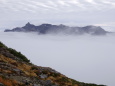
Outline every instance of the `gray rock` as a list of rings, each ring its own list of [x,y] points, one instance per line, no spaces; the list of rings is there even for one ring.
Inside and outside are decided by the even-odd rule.
[[[45,85],[52,85],[51,80],[46,80],[45,83]]]
[[[4,86],[1,82],[0,85],[0,86]]]
[[[44,78],[42,79],[49,77],[45,74],[41,74],[40,76],[39,74],[40,78]]]
[[[32,85],[35,86],[41,86],[43,85],[37,84]]]
[[[47,86],[52,86],[51,80],[42,81],[44,80],[41,81],[42,85]]]

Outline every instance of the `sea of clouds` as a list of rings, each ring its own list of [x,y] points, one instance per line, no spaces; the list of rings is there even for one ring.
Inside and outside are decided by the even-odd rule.
[[[9,32],[0,32],[0,41],[7,45],[7,46],[15,49],[25,55],[29,60],[30,58],[31,62],[39,66],[51,67],[52,68],[71,78],[75,79],[82,82],[93,83],[100,84],[104,84],[108,86],[114,86],[115,78],[115,34],[111,34],[104,36],[95,36],[85,35],[79,36],[71,35],[39,35],[36,33],[29,33]]]

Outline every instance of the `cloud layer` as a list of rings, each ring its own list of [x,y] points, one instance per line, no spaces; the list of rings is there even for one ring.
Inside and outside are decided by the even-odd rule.
[[[115,52],[114,54],[115,48],[115,33],[114,35],[100,36],[86,36],[88,35],[80,36],[66,36],[62,35],[60,36],[44,35],[46,36],[29,33],[0,33],[0,41],[1,41],[7,45],[7,46],[15,49],[19,51],[25,55],[35,64],[42,66],[46,66],[51,67],[64,74],[70,77],[79,81],[90,83],[104,84],[108,86],[114,86],[115,79],[115,66],[114,68],[115,62]]]

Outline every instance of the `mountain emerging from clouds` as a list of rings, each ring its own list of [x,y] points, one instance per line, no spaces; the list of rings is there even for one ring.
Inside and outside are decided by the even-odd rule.
[[[59,33],[64,34],[72,35],[70,34],[79,35],[84,34],[99,35],[106,35],[104,34],[109,33],[103,29],[99,26],[93,26],[93,25],[82,27],[72,27],[61,24],[59,25],[46,24],[42,24],[38,26],[36,26],[32,24],[31,24],[28,22],[25,26],[21,27],[17,27],[11,30],[7,29],[3,32],[38,32],[40,34],[52,34],[50,33],[55,34],[61,34]]]

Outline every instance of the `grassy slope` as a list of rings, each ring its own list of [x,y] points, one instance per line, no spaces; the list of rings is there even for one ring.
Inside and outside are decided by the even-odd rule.
[[[40,81],[45,81],[50,80],[53,84],[49,86],[52,86],[54,84],[57,86],[106,86],[104,85],[99,85],[87,83],[80,82],[69,78],[65,76],[50,68],[46,67],[44,67],[36,66],[30,63],[30,60],[29,60],[22,54],[11,48],[9,48],[2,43],[0,41],[0,49],[1,47],[0,56],[0,63],[4,64],[6,66],[4,67],[9,66],[9,67],[5,69],[0,66],[1,69],[0,70],[1,75],[0,76],[0,82],[4,84],[6,86],[27,86],[23,84],[26,84],[21,80],[20,80],[17,78],[15,78],[20,76],[23,80],[23,77],[25,77],[32,82],[33,80],[34,82],[39,80]],[[20,71],[16,71],[8,69],[9,68],[16,69],[20,70],[21,73],[17,73]],[[45,75],[48,77],[42,78],[40,77],[40,75]],[[7,52],[7,54],[4,53],[4,54],[1,52]],[[10,56],[14,58],[9,58]],[[8,76],[9,74],[10,76],[10,77]],[[46,86],[45,84],[44,86]]]

